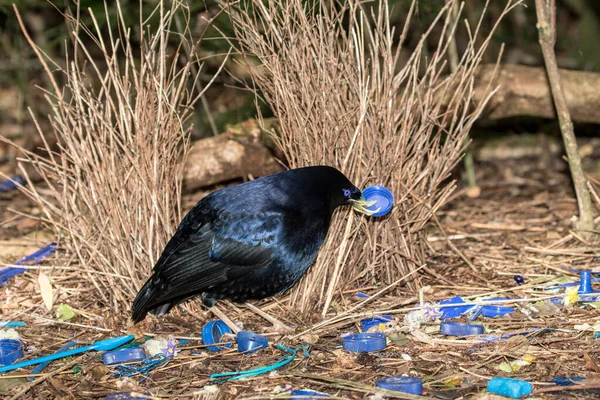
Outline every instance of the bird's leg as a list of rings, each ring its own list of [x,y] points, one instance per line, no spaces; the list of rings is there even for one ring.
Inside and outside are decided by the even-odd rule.
[[[224,312],[223,312],[215,305],[209,308],[209,309],[215,316],[221,320],[232,330],[234,334],[237,334],[240,330],[241,329],[227,317]]]
[[[268,314],[259,308],[248,302],[244,303],[249,309],[273,324],[272,327],[265,329],[268,331],[280,333],[286,333],[293,332],[295,329],[284,324],[284,323]]]

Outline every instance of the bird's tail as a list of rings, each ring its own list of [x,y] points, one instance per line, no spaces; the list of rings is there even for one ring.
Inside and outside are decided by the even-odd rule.
[[[132,319],[134,323],[142,321],[148,313],[159,316],[166,314],[170,310],[172,306],[171,302],[167,302],[160,304],[161,291],[159,283],[155,276],[152,276],[143,286],[136,296],[132,306]]]

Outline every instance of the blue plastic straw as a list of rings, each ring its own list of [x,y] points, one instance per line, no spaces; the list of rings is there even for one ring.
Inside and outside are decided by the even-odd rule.
[[[40,261],[54,253],[56,249],[56,243],[53,242],[39,250],[20,260],[14,263],[13,265],[26,265],[40,262]],[[14,276],[22,273],[27,270],[23,268],[8,267],[0,270],[0,286],[3,286],[6,282],[6,281]]]
[[[279,358],[277,362],[269,366],[248,370],[242,371],[212,374],[209,379],[211,380],[230,381],[242,379],[251,377],[263,374],[284,366],[291,362],[295,358],[298,351],[302,350],[305,357],[309,357],[310,355],[308,351],[308,345],[300,345],[293,349],[289,348],[278,343],[277,348],[286,352],[290,353]],[[220,378],[226,378],[224,379],[218,379]]]
[[[38,364],[83,353],[89,351],[107,351],[112,350],[130,341],[134,338],[134,335],[127,335],[103,340],[94,343],[90,345],[66,351],[54,353],[54,354],[5,366],[0,367],[0,373],[7,372],[16,369]]]
[[[0,321],[0,328],[11,328],[22,327],[26,326],[26,323],[22,321]]]
[[[49,360],[41,363],[35,368],[31,371],[31,374],[38,374],[42,372],[52,361],[53,360]],[[71,340],[58,350],[55,354],[67,351],[77,345],[77,341]],[[36,378],[32,376],[25,378],[29,381],[32,381]]]

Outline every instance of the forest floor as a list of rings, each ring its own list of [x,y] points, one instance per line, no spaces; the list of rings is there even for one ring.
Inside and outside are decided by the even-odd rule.
[[[294,334],[267,334],[271,347],[245,356],[235,348],[216,353],[207,352],[199,339],[203,324],[214,317],[193,303],[162,319],[152,317],[132,328],[126,314],[116,315],[96,306],[76,265],[58,256],[9,281],[0,294],[0,306],[4,319],[24,321],[28,325],[18,329],[28,359],[55,352],[71,339],[86,343],[134,332],[138,341],[150,335],[172,335],[178,339],[178,355],[144,376],[114,377],[114,369],[104,365],[100,354],[91,352],[55,361],[31,382],[24,379],[30,369],[22,369],[0,376],[0,394],[6,398],[52,399],[103,398],[114,392],[152,393],[153,398],[286,398],[291,389],[308,388],[341,398],[359,399],[374,396],[376,380],[395,375],[414,375],[423,379],[423,397],[445,399],[493,399],[485,390],[488,380],[497,376],[519,378],[533,383],[533,397],[548,399],[591,399],[600,397],[600,345],[593,332],[600,332],[600,302],[575,302],[578,296],[565,294],[564,288],[550,292],[549,287],[579,280],[579,270],[600,271],[600,248],[572,233],[570,220],[577,212],[566,167],[559,156],[492,160],[478,164],[479,198],[469,198],[461,188],[448,206],[438,214],[443,230],[432,226],[427,235],[432,257],[420,274],[422,301],[433,304],[457,296],[471,303],[485,297],[521,299],[506,305],[515,308],[512,313],[494,319],[478,316],[472,323],[483,324],[488,335],[519,333],[493,342],[477,336],[466,338],[440,335],[440,319],[407,329],[404,318],[420,304],[419,294],[401,288],[367,299],[357,296],[358,291],[372,296],[383,287],[347,290],[323,322],[313,316],[299,315],[287,306],[286,297],[260,303],[261,308],[282,321],[296,326]],[[12,262],[53,240],[34,220],[8,212],[8,208],[31,212],[31,207],[18,192],[0,194],[0,245],[5,263]],[[359,332],[359,320],[377,314],[391,314],[394,320],[382,328],[392,339],[383,351],[355,354],[341,349],[341,334]],[[310,342],[308,358],[300,350],[292,362],[274,372],[219,384],[209,379],[211,374],[269,366],[288,353],[275,347],[276,342],[292,348]],[[245,330],[260,332],[268,323],[244,308],[225,303],[224,309],[234,321],[243,321]],[[39,271],[54,272],[54,311],[48,311],[42,300],[38,279]],[[56,319],[56,304],[69,303],[76,316],[66,321]],[[586,377],[575,386],[557,386],[554,377]],[[193,204],[200,195],[190,195],[185,204]],[[465,315],[452,321],[470,322]]]

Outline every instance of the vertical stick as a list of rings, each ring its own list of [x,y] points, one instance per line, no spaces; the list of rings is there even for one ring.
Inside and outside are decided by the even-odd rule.
[[[574,185],[579,212],[579,219],[577,229],[581,231],[583,237],[590,238],[594,229],[593,212],[590,194],[587,188],[586,178],[582,168],[576,139],[572,122],[565,97],[562,89],[554,49],[556,37],[556,11],[555,0],[535,0],[538,23],[539,39],[558,119],[568,159],[570,170]]]

